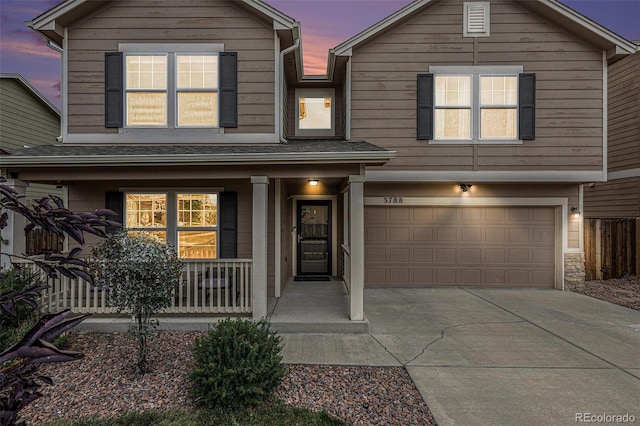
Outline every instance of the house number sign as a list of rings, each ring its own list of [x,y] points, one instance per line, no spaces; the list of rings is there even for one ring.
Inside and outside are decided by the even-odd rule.
[[[384,197],[384,204],[403,204],[403,197]]]

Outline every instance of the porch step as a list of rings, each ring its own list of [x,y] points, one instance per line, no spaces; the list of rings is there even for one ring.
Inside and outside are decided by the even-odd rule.
[[[227,317],[221,316],[193,315],[187,316],[161,315],[156,318],[159,320],[158,330],[175,331],[200,331],[204,332],[208,331],[211,325]],[[94,314],[72,329],[76,331],[124,332],[128,332],[133,322],[130,316],[114,315],[106,315]],[[238,317],[248,318],[245,315]]]

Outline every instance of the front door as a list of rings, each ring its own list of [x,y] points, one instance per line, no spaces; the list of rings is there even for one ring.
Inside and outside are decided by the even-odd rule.
[[[299,200],[297,204],[297,254],[298,252],[297,269],[298,275],[331,275],[331,201],[327,200]]]

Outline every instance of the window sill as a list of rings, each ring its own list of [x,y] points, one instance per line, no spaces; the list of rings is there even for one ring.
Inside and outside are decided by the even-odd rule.
[[[431,145],[519,145],[523,144],[523,140],[430,140],[427,142]]]

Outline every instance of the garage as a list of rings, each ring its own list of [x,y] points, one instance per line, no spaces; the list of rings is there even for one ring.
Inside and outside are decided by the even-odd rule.
[[[554,207],[487,207],[395,206],[365,206],[365,285],[370,287],[377,286],[474,286],[499,287],[554,288],[556,249],[556,223]]]

